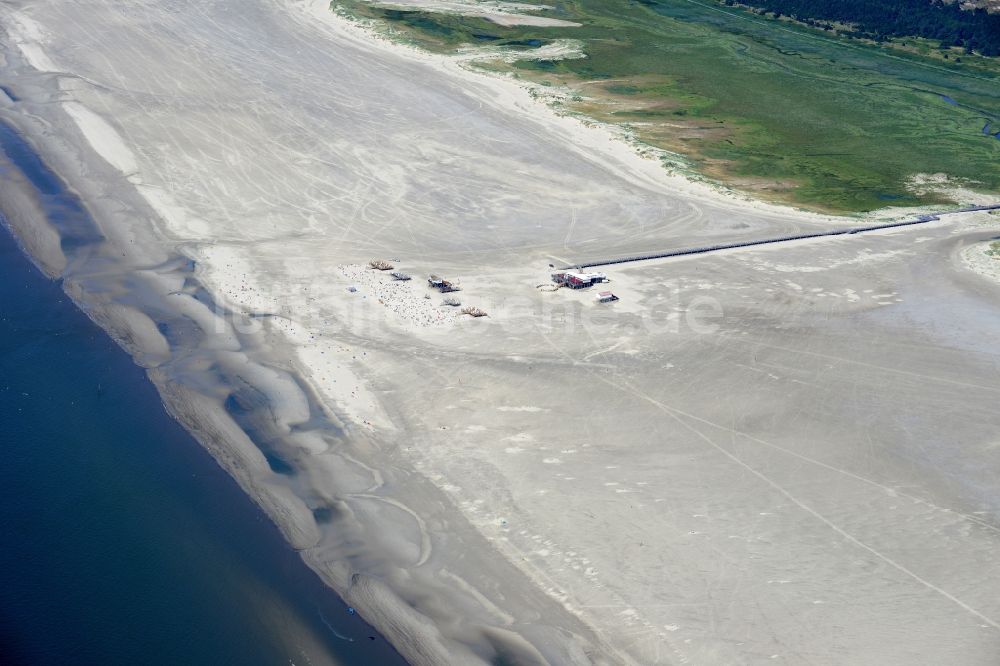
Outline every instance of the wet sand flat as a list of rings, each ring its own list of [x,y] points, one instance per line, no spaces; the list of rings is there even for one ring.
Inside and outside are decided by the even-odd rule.
[[[107,240],[89,256],[69,263],[70,288],[146,365],[171,409],[259,501],[312,566],[414,663],[678,663],[992,663],[1000,649],[998,481],[998,286],[961,263],[963,249],[996,233],[996,217],[984,212],[906,229],[608,268],[617,303],[600,307],[592,291],[546,290],[551,264],[843,227],[845,222],[745,201],[672,177],[602,131],[553,114],[512,83],[475,76],[446,60],[384,44],[331,16],[322,2],[177,2],[124,5],[108,2],[13,2],[2,10],[11,37],[4,83],[18,95],[1,108],[91,206]],[[460,282],[462,304],[485,308],[490,317],[463,317],[423,280],[431,272]],[[365,266],[375,256],[414,276],[403,284]]]

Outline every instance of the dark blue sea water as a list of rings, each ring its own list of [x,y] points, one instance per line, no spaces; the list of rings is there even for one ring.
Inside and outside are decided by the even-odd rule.
[[[241,489],[176,422],[166,414],[152,385],[128,356],[66,298],[59,285],[44,278],[19,251],[5,226],[0,226],[0,565],[0,664],[402,664],[400,657],[311,572]]]

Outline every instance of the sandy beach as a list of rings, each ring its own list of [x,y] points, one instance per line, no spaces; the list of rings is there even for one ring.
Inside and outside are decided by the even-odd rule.
[[[469,72],[459,61],[395,45],[337,16],[320,0],[191,1],[20,0],[3,5],[4,61],[0,117],[19,131],[87,206],[104,239],[73,247],[10,177],[3,181],[3,211],[36,261],[147,369],[169,409],[250,493],[314,569],[414,664],[803,664],[995,663],[1000,641],[1000,418],[994,409],[1000,388],[1000,281],[968,267],[967,254],[1000,232],[1000,217],[986,212],[950,217],[915,228],[605,268],[618,302],[598,305],[592,290],[551,290],[550,267],[591,259],[841,227],[845,221],[755,202],[669,173],[609,130],[557,115],[515,82]],[[426,284],[431,273],[456,282],[461,291],[443,295]],[[401,282],[367,264],[383,258],[414,279]],[[488,318],[462,315],[467,305],[484,309]]]

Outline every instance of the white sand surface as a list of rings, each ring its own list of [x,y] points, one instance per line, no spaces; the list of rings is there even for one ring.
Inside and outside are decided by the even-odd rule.
[[[974,216],[983,226],[936,225],[606,269],[619,302],[597,305],[592,291],[546,290],[550,264],[819,229],[845,222],[754,202],[673,175],[607,130],[554,114],[514,82],[471,74],[457,61],[392,45],[335,16],[321,0],[196,1],[16,0],[2,6],[8,81],[23,100],[0,107],[88,204],[107,239],[102,247],[45,264],[148,367],[170,408],[254,496],[316,570],[416,664],[487,663],[502,656],[524,664],[832,664],[995,663],[1000,645],[1000,420],[995,407],[1000,388],[1000,287],[955,265],[963,249],[986,238],[994,216]],[[424,282],[430,273],[461,282],[456,297],[490,316],[463,317]],[[415,280],[401,284],[364,267],[373,256],[388,259]],[[37,245],[57,255],[48,233],[39,231]]]
[[[110,164],[127,176],[134,174],[137,169],[137,164],[134,156],[122,138],[111,125],[100,116],[81,104],[74,102],[66,102],[63,107],[80,129],[93,149]]]
[[[980,243],[974,244],[964,249],[962,253],[962,258],[969,268],[989,278],[1000,282],[1000,254],[993,249],[994,240]]]

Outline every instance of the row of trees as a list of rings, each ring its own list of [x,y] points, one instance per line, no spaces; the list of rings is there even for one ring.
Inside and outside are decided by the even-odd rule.
[[[958,46],[988,56],[1000,56],[1000,13],[990,14],[984,9],[962,10],[959,2],[945,3],[940,0],[724,0],[726,5],[741,4],[756,7],[781,15],[787,15],[811,25],[817,21],[835,22],[854,26],[848,34],[882,41],[892,37],[913,36],[939,40],[943,46]]]

